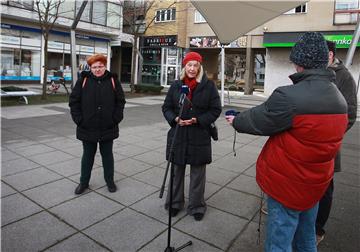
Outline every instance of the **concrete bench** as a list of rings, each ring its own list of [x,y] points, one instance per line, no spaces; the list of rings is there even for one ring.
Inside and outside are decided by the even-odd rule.
[[[25,104],[28,104],[28,101],[27,96],[41,95],[39,93],[32,91],[12,91],[6,92],[2,90],[1,91],[1,97],[20,97],[20,102],[22,98]]]

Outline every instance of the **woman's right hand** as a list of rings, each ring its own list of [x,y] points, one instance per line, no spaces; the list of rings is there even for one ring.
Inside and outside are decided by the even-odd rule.
[[[188,120],[183,120],[178,117],[176,117],[175,120],[179,125],[180,126],[188,126],[193,124],[193,120],[192,119]]]

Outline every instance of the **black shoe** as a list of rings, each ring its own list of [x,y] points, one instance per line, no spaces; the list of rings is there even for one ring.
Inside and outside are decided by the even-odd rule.
[[[117,188],[114,182],[107,184],[108,190],[108,191],[112,193],[117,191]]]
[[[197,221],[201,221],[203,218],[204,214],[202,213],[196,213],[193,215],[195,220]]]
[[[178,212],[179,214],[179,209],[173,208],[171,210],[171,217],[173,217],[177,216]]]
[[[81,194],[90,186],[87,184],[81,184],[81,183],[76,187],[75,192],[75,194]]]

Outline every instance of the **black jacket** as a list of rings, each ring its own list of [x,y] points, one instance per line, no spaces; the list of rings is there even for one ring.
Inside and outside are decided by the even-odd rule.
[[[182,165],[186,164],[195,165],[199,165],[208,164],[212,161],[211,142],[209,131],[210,124],[216,121],[216,119],[221,115],[221,106],[219,94],[215,84],[204,75],[192,94],[192,106],[188,100],[185,100],[184,109],[181,119],[190,119],[193,117],[197,118],[197,123],[190,126],[183,126],[179,128],[175,143],[175,149],[173,161],[175,164]],[[179,114],[179,101],[181,94],[182,81],[175,81],[171,86],[168,92],[162,107],[163,114],[171,127],[168,133],[167,144],[166,157],[168,160],[171,142],[174,136],[176,124],[175,119]]]
[[[76,135],[79,140],[94,142],[113,140],[119,136],[119,130],[118,125],[123,118],[123,113],[125,102],[124,93],[116,75],[113,74],[108,71],[101,77],[96,77],[90,72],[83,71],[72,92],[69,99],[69,104],[73,121],[76,123],[77,127]],[[111,78],[114,78],[115,88],[113,87]],[[83,87],[83,82],[86,76],[86,82]]]
[[[356,85],[355,81],[350,73],[347,68],[343,64],[341,60],[335,59],[333,64],[328,67],[336,72],[336,79],[335,83],[338,88],[344,97],[347,103],[348,107],[348,126],[347,131],[352,127],[356,120],[357,112],[357,104]],[[341,171],[341,152],[339,151],[335,159],[335,169],[334,167],[335,172]]]

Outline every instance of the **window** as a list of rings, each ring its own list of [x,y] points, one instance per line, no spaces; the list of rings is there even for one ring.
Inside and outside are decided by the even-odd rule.
[[[108,2],[107,15],[107,26],[115,28],[120,28],[120,18],[122,15],[122,13],[121,6],[113,3]]]
[[[158,10],[156,11],[156,15],[155,22],[167,22],[176,20],[176,9],[174,8],[170,8],[172,9],[166,9]]]
[[[74,13],[75,4],[74,1],[70,0],[67,0],[62,3],[61,4],[59,8],[59,16],[67,18],[73,19],[75,14]]]
[[[25,0],[11,0],[13,1],[8,1],[8,4],[15,7],[24,8],[29,10],[33,10],[34,5],[33,1]]]
[[[307,13],[307,5],[306,3],[301,5],[300,5],[293,9],[289,10],[290,11],[283,13],[286,14],[294,14]]]
[[[335,5],[334,24],[338,25],[345,24],[356,24],[359,18],[359,14],[357,12],[360,8],[360,1],[358,0],[336,0]]]
[[[195,10],[195,23],[206,23],[206,21],[202,15],[201,15],[199,11]]]
[[[81,21],[90,22],[91,20],[91,9],[92,5],[91,3],[93,2],[89,1],[88,2],[82,14],[80,19]],[[76,3],[76,12],[77,14],[81,6],[83,1],[76,0],[78,1],[74,2]]]
[[[108,4],[104,1],[95,1],[93,2],[92,15],[92,23],[103,25],[106,25],[106,14],[107,10],[106,9],[106,4]]]

